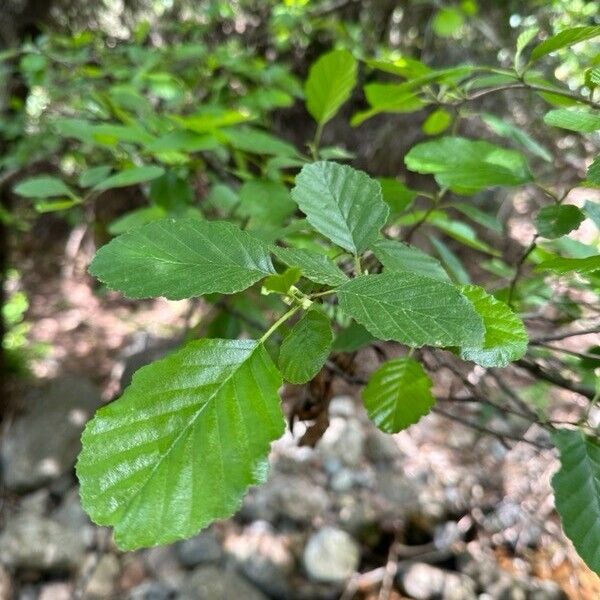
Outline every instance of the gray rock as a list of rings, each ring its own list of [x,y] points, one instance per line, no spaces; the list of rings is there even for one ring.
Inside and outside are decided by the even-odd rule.
[[[294,558],[290,550],[287,538],[276,533],[268,523],[259,521],[246,528],[238,535],[230,535],[226,541],[226,550],[246,577],[271,597],[285,599],[291,596],[290,582],[294,569]]]
[[[397,519],[398,518],[406,518],[408,515],[417,510],[418,504],[418,492],[415,483],[410,480],[404,475],[400,469],[389,468],[391,469],[377,471],[376,478],[375,491],[381,501],[381,514],[383,518]]]
[[[356,541],[345,531],[332,527],[325,527],[311,536],[304,551],[303,560],[306,571],[309,577],[314,580],[341,584],[357,570],[360,560],[360,549]]]
[[[351,418],[357,414],[357,404],[352,396],[345,395],[343,396],[336,396],[331,399],[328,412],[331,417],[336,417]]]
[[[485,590],[489,597],[495,600],[527,600],[528,596],[528,586],[524,580],[520,580],[506,573],[501,573],[497,579],[492,584],[485,588]]]
[[[82,508],[79,493],[79,489],[76,487],[69,492],[64,498],[58,509],[54,513],[52,517],[62,525],[73,530],[77,530],[80,537],[88,549],[93,545],[95,538],[95,528],[88,516]]]
[[[344,467],[334,473],[331,478],[330,483],[331,489],[338,493],[342,493],[349,492],[352,488],[359,487],[372,487],[375,479],[373,469],[368,465],[359,469],[355,470]]]
[[[146,550],[144,554],[146,567],[150,575],[161,582],[166,584],[174,588],[178,588],[186,577],[186,573],[179,562],[175,551],[174,546],[158,546]]]
[[[487,598],[494,600],[563,600],[567,597],[563,590],[555,583],[551,581],[516,576],[506,571],[499,566],[492,556],[482,553],[474,555],[470,553],[465,553],[457,556],[458,568],[477,582],[479,588],[485,592]]]
[[[176,597],[181,600],[267,600],[266,596],[235,572],[218,568],[214,566],[207,566],[196,569],[184,582],[180,594]]]
[[[22,586],[19,591],[18,600],[39,600],[39,596],[40,592],[39,586],[31,585],[27,584]]]
[[[317,445],[317,449],[323,458],[326,467],[329,472],[333,473],[339,470],[342,466],[355,467],[359,466],[363,460],[364,454],[364,442],[365,436],[362,424],[355,418],[347,419],[340,417],[333,417],[327,430]]]
[[[468,552],[457,555],[457,561],[459,570],[473,579],[481,589],[487,592],[490,587],[497,581],[503,572],[498,566],[496,562],[490,555],[483,553],[472,554]]]
[[[476,583],[466,575],[443,570],[424,563],[414,563],[400,574],[400,584],[405,593],[415,600],[433,600],[439,598],[445,600],[477,600]]]
[[[73,587],[71,584],[64,582],[53,582],[41,586],[37,600],[71,600],[73,597]]]
[[[369,460],[376,464],[393,462],[401,456],[400,450],[392,435],[384,433],[378,429],[374,428],[369,428],[365,442],[365,454]]]
[[[120,383],[121,389],[125,389],[131,382],[134,373],[142,367],[162,358],[167,354],[177,348],[181,343],[182,339],[167,339],[154,337],[146,332],[139,332],[134,334],[132,342],[121,352],[120,373]]]
[[[557,583],[547,580],[540,580],[534,579],[531,583],[531,588],[528,595],[528,600],[567,600],[567,595],[560,587]]]
[[[270,478],[266,484],[252,490],[250,495],[246,499],[243,506],[243,515],[252,520],[262,520],[273,522],[280,518],[287,519],[300,523],[309,523],[326,511],[329,504],[329,497],[325,490],[306,477],[296,476],[288,476],[278,475]]]
[[[109,600],[115,597],[116,593],[116,581],[120,571],[120,566],[119,562],[114,554],[104,554],[93,569],[92,574],[86,586],[85,595],[90,600]]]
[[[12,490],[20,492],[34,489],[70,473],[80,448],[80,436],[84,426],[101,402],[98,390],[87,378],[70,376],[57,379],[40,388],[32,389],[25,400],[26,412],[16,418],[6,435],[0,451],[5,485]]]
[[[80,565],[84,558],[85,544],[76,530],[65,527],[55,520],[38,515],[21,513],[15,518],[9,521],[5,529],[0,536],[0,562],[11,568],[33,570],[40,571],[46,573],[68,571],[75,571]]]
[[[169,600],[174,597],[175,592],[171,587],[159,582],[147,581],[137,586],[130,591],[128,598],[128,600]]]
[[[12,580],[10,574],[7,569],[0,565],[0,599],[8,599],[13,597],[13,585]]]
[[[498,568],[498,579],[485,590],[489,597],[495,600],[566,600],[567,596],[563,590],[556,583],[549,581],[544,581],[534,578],[517,577]]]
[[[380,506],[375,495],[369,490],[358,490],[342,496],[338,498],[339,516],[339,525],[353,536],[369,545],[379,539],[381,533],[380,520]]]
[[[190,539],[180,542],[176,546],[176,551],[179,561],[187,568],[192,568],[204,563],[216,563],[220,561],[223,555],[221,545],[214,533],[210,530],[205,530]]]
[[[51,503],[50,494],[48,490],[44,488],[25,495],[21,497],[21,501],[19,506],[20,512],[28,514],[34,514],[40,516],[45,516],[49,509]]]

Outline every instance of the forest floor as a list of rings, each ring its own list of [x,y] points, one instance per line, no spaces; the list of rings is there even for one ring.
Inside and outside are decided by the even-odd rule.
[[[81,427],[97,406],[114,398],[135,369],[165,352],[199,312],[187,302],[149,301],[130,303],[113,293],[99,294],[84,270],[93,249],[70,235],[30,235],[20,251],[20,281],[29,298],[30,343],[46,345],[45,353],[31,362],[33,381],[17,381],[11,409],[3,425],[2,455],[4,480],[0,527],[0,598],[59,600],[64,598],[199,599],[209,598],[388,599],[571,599],[596,600],[600,595],[600,580],[582,564],[562,534],[553,506],[550,479],[557,466],[555,453],[526,441],[508,443],[432,413],[396,437],[382,435],[368,420],[360,403],[360,389],[335,376],[331,382],[330,427],[314,449],[297,445],[305,427],[302,423],[273,446],[269,482],[251,490],[238,514],[182,544],[123,554],[112,545],[108,531],[91,525],[80,508],[73,468]],[[354,371],[365,375],[379,366],[379,354],[366,348],[354,358]],[[549,401],[563,419],[574,394],[553,391]],[[302,390],[291,388],[286,394],[289,405]],[[524,440],[535,440],[536,431],[526,430]]]

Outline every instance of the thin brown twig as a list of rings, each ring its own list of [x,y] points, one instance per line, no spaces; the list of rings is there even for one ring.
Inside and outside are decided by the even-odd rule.
[[[600,354],[595,354],[570,350],[571,349],[562,348],[543,342],[530,342],[530,346],[542,347],[552,351],[560,353],[567,354],[583,359],[600,360]]]
[[[523,411],[529,415],[531,419],[539,420],[538,416],[520,397],[511,387],[507,385],[502,376],[496,369],[490,369],[487,373],[496,383],[502,392],[507,396]]]
[[[523,89],[535,92],[552,94],[571,99],[589,106],[596,109],[600,109],[600,104],[590,99],[578,94],[574,94],[569,91],[531,84],[521,81],[485,89],[464,97],[454,102],[445,103],[445,104],[458,105],[479,99],[488,95],[494,94],[498,92],[516,89]]]
[[[559,333],[540,336],[532,338],[529,343],[533,344],[543,342],[559,341],[567,338],[586,335],[600,333],[600,325],[592,328],[576,331],[570,331]]]
[[[524,264],[528,256],[533,252],[536,247],[537,243],[538,233],[536,233],[528,247],[525,250],[519,259],[516,265],[516,270],[514,275],[509,285],[508,295],[507,300],[507,304],[512,307],[512,303],[515,290],[519,279],[521,275]]]
[[[552,446],[526,439],[520,436],[509,433],[500,432],[491,428],[479,424],[444,410],[438,407],[434,407],[431,411],[442,416],[460,423],[465,426],[486,434],[496,437],[506,445],[506,440],[512,440],[517,442],[521,442],[529,444],[542,450],[550,449]]]
[[[595,393],[593,389],[577,382],[567,379],[558,373],[546,371],[541,365],[524,359],[519,359],[513,364],[527,371],[536,377],[541,379],[556,386],[579,394],[591,400],[594,398]]]
[[[422,225],[426,223],[430,215],[438,208],[440,203],[448,190],[447,188],[443,188],[432,198],[432,202],[431,206],[427,209],[421,218],[408,229],[402,238],[404,242],[409,243],[416,232]]]
[[[394,581],[398,568],[398,560],[400,549],[400,542],[397,535],[396,535],[390,547],[386,564],[383,578],[378,597],[378,600],[389,600],[393,586]]]

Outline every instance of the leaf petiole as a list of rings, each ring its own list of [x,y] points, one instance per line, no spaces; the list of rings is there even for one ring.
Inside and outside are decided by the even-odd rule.
[[[260,339],[260,343],[264,343],[278,328],[295,314],[302,306],[295,306],[285,313],[281,318],[274,322],[274,323]]]

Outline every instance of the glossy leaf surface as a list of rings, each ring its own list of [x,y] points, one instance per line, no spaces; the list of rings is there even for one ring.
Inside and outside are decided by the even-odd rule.
[[[109,288],[121,291],[129,298],[143,298],[163,296],[173,300],[213,293],[233,293],[245,289],[264,277],[274,272],[267,246],[231,223],[187,219],[163,219],[135,229],[116,238],[99,250],[89,268],[90,273],[105,283]]]
[[[236,511],[248,486],[263,482],[267,471],[266,459],[271,443],[283,433],[284,423],[278,393],[281,377],[262,345],[252,340],[198,340],[165,358],[139,370],[120,399],[99,410],[86,427],[82,440],[83,447],[77,465],[83,507],[96,523],[114,527],[117,544],[125,550],[171,542],[192,535],[215,519],[227,517]]]

